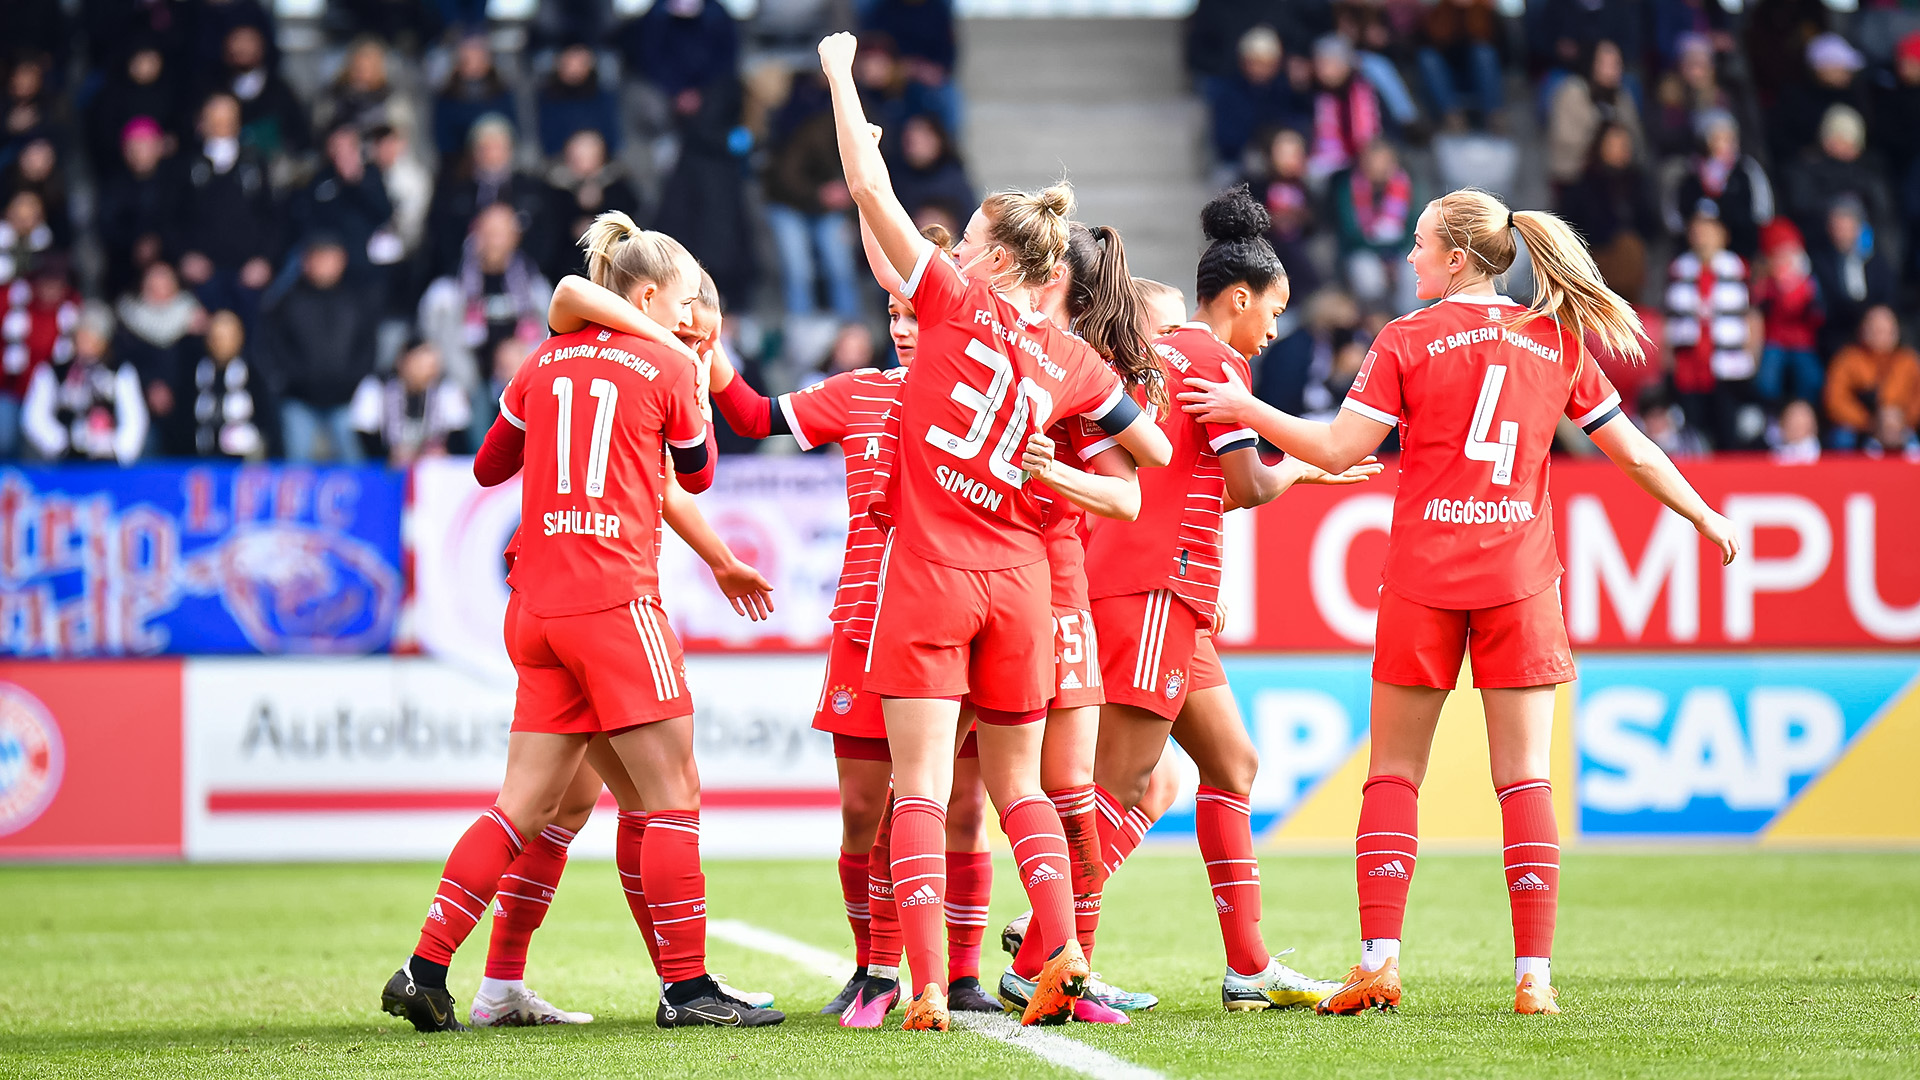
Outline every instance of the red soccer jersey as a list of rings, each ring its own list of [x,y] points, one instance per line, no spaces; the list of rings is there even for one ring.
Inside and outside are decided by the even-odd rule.
[[[1090,607],[1088,582],[1086,572],[1085,540],[1089,515],[1079,506],[1042,483],[1035,481],[1033,495],[1043,506],[1043,536],[1050,572],[1053,607],[1080,610]],[[1087,472],[1090,458],[1116,445],[1118,441],[1086,417],[1071,417],[1050,429],[1047,434],[1056,444],[1055,457],[1064,464]]]
[[[1552,587],[1561,572],[1554,545],[1548,488],[1549,454],[1556,424],[1563,414],[1590,433],[1619,411],[1620,397],[1574,336],[1546,317],[1514,329],[1520,307],[1505,297],[1458,295],[1388,323],[1372,346],[1342,406],[1371,419],[1400,426],[1402,452],[1389,547],[1383,578],[1388,588],[1413,601],[1443,609],[1481,609],[1520,600]]]
[[[1249,428],[1200,423],[1177,406],[1160,416],[1160,425],[1173,446],[1170,466],[1140,472],[1141,512],[1134,522],[1101,520],[1091,529],[1088,544],[1089,574],[1093,599],[1169,588],[1193,610],[1202,626],[1211,625],[1221,578],[1221,532],[1225,485],[1219,453],[1257,446],[1257,436]],[[1221,382],[1230,368],[1249,386],[1252,380],[1247,360],[1215,335],[1205,323],[1189,323],[1153,343],[1173,386],[1180,387],[1189,376]]]
[[[519,554],[508,576],[526,611],[544,618],[589,613],[657,594],[662,501],[668,477],[668,446],[700,446],[708,436],[697,398],[695,365],[661,345],[591,325],[579,332],[551,337],[523,365],[501,397],[502,416],[526,432]]]
[[[898,401],[907,372],[903,367],[887,370],[869,369],[840,373],[800,391],[781,396],[777,401],[797,442],[806,450],[833,442],[842,445],[850,519],[843,564],[830,620],[845,631],[851,639],[864,645],[870,640],[878,593],[878,578],[885,537],[864,510],[887,477],[882,464],[891,460],[894,434],[888,430],[887,417]]]
[[[1118,376],[1085,341],[1054,328],[1042,314],[1022,314],[984,283],[963,277],[951,260],[929,247],[902,289],[915,306],[921,334],[916,361],[909,370],[902,396],[899,467],[887,499],[899,538],[925,560],[959,569],[994,570],[1028,565],[1046,558],[1042,536],[1042,511],[1019,464],[1028,436],[1058,418],[1080,415],[1115,422],[1135,409]]]

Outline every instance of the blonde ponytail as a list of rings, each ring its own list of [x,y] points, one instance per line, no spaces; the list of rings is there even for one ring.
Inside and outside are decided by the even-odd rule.
[[[1045,284],[1051,277],[1054,267],[1065,254],[1069,238],[1068,223],[1076,204],[1071,185],[1063,181],[1036,194],[1014,191],[996,192],[983,200],[981,208],[986,218],[990,238],[1007,250],[1021,276],[1021,284],[1033,286]]]
[[[579,245],[585,249],[588,279],[626,298],[641,283],[650,282],[663,285],[677,281],[683,259],[691,260],[690,253],[675,239],[663,233],[640,229],[628,215],[619,211],[606,211],[597,216],[579,240]]]

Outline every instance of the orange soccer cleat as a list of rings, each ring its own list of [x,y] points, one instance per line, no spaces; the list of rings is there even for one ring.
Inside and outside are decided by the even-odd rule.
[[[902,1030],[917,1031],[950,1031],[951,1020],[946,995],[937,984],[931,982],[909,1003],[902,1025]]]
[[[1077,940],[1070,939],[1044,965],[1022,1016],[1022,1025],[1060,1024],[1072,1017],[1076,1001],[1083,995],[1091,972]]]
[[[1558,1015],[1561,1011],[1556,1002],[1557,988],[1537,981],[1534,974],[1530,973],[1523,976],[1517,987],[1514,1010],[1517,1014],[1530,1015]]]
[[[1344,983],[1315,1007],[1316,1012],[1327,1015],[1356,1015],[1370,1008],[1385,1010],[1397,1009],[1402,991],[1396,959],[1388,959],[1381,968],[1369,972],[1358,966],[1353,967]]]

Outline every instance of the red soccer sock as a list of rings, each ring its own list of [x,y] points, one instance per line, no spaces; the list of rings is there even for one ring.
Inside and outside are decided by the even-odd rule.
[[[1498,791],[1502,816],[1505,870],[1509,891],[1516,957],[1550,958],[1557,911],[1559,868],[1558,835],[1549,780],[1538,779],[1518,782]]]
[[[838,858],[838,870],[846,913],[855,944],[857,965],[863,968],[869,963],[870,936],[869,873],[869,853],[849,853],[843,850]]]
[[[1258,861],[1254,856],[1250,821],[1251,807],[1247,796],[1204,785],[1198,789],[1196,808],[1196,834],[1212,889],[1229,967],[1238,974],[1253,975],[1265,971],[1271,961],[1260,932],[1261,896]]]
[[[1111,878],[1138,847],[1156,820],[1138,807],[1122,810],[1114,797],[1102,788],[1095,786],[1095,795],[1104,877]]]
[[[655,931],[647,902],[642,869],[642,857],[648,816],[645,811],[621,811],[618,816],[615,853],[617,870],[628,906],[642,937],[656,974],[661,972],[660,937]]]
[[[525,848],[520,833],[496,804],[465,831],[450,853],[414,953],[433,964],[449,965],[454,954],[488,908],[500,878]]]
[[[531,936],[543,922],[567,861],[568,847],[576,834],[557,825],[550,825],[534,838],[501,878],[495,900],[495,912],[484,976],[502,980],[522,980]]]
[[[1356,867],[1361,939],[1400,939],[1410,881],[1417,859],[1418,788],[1408,779],[1391,775],[1375,775],[1365,782],[1356,840]]]
[[[947,967],[949,983],[960,978],[979,978],[982,940],[988,925],[992,878],[991,855],[987,852],[949,852],[945,854],[947,878],[945,913],[947,937]]]
[[[912,980],[910,994],[917,994],[929,983],[944,984],[942,929],[946,883],[945,840],[945,808],[933,799],[919,796],[902,796],[895,798],[890,849],[892,887]]]
[[[1043,959],[1074,937],[1071,861],[1059,815],[1045,795],[1031,795],[1014,800],[1002,815],[1002,828],[1011,843],[1017,873],[1028,896],[1032,912],[1027,938],[1037,938]]]
[[[1070,858],[1076,934],[1084,954],[1090,959],[1100,916],[1103,886],[1106,879],[1098,821],[1100,817],[1094,785],[1089,785],[1046,792],[1060,819]]]
[[[868,907],[870,918],[868,964],[897,969],[901,963],[903,944],[897,906],[893,891],[891,860],[891,839],[893,816],[892,796],[891,792],[876,834],[875,842],[869,853],[867,868]]]
[[[646,900],[660,952],[660,977],[667,984],[705,975],[706,897],[699,847],[699,810],[688,810],[650,810],[647,817],[642,872]]]

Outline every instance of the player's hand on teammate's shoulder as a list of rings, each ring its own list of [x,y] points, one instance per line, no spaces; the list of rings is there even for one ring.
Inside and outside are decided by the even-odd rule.
[[[1029,438],[1022,455],[1021,466],[1030,476],[1044,480],[1048,474],[1055,460],[1055,452],[1056,446],[1053,440],[1041,433],[1035,432]]]
[[[1245,423],[1250,419],[1258,402],[1232,367],[1225,368],[1225,382],[1216,382],[1196,377],[1190,377],[1184,380],[1187,389],[1177,395],[1184,411],[1204,423],[1217,424]]]
[[[730,602],[737,613],[756,621],[763,621],[769,618],[774,609],[771,584],[753,567],[735,557],[729,562],[711,568],[717,585]]]
[[[1369,456],[1339,474],[1333,474],[1300,459],[1291,457],[1286,459],[1298,472],[1295,483],[1340,486],[1364,482],[1383,471],[1384,465],[1375,457]]]

